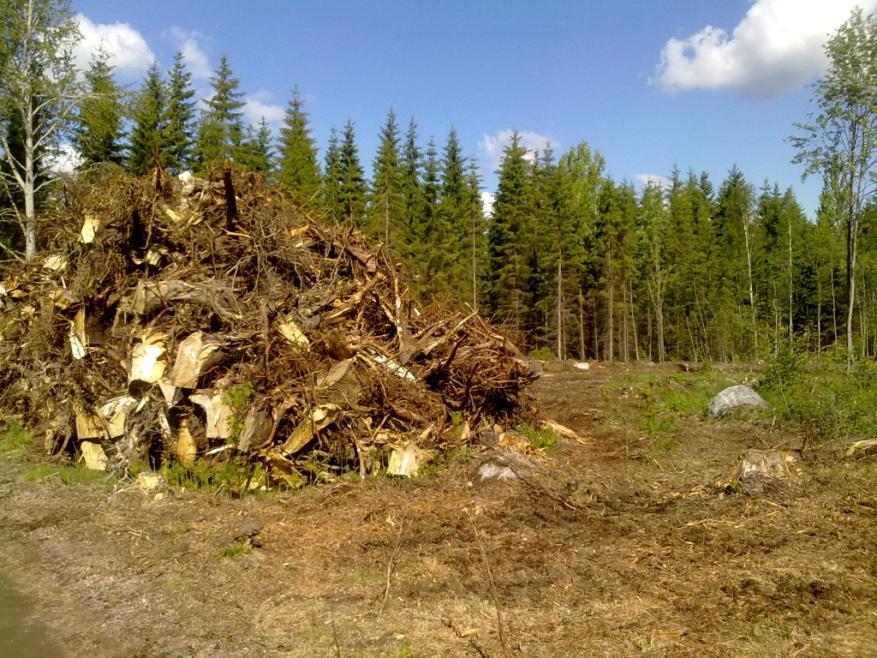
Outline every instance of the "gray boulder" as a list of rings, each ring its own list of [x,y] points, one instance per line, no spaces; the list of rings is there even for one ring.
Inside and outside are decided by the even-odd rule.
[[[720,418],[730,412],[740,407],[745,407],[768,408],[767,402],[757,393],[752,389],[746,386],[740,385],[735,385],[725,389],[715,396],[709,403],[708,413],[711,418]]]

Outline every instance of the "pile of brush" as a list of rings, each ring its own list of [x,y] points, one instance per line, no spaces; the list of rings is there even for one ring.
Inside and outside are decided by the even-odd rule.
[[[524,390],[535,376],[526,358],[475,312],[456,313],[417,309],[388,254],[350,226],[320,226],[253,175],[226,174],[213,182],[191,176],[132,178],[120,173],[80,179],[67,190],[66,202],[42,230],[47,244],[36,261],[7,270],[0,285],[0,407],[40,433],[49,451],[81,454],[90,466],[122,472],[176,461],[188,466],[201,459],[216,464],[233,459],[263,466],[265,484],[294,486],[349,470],[411,474],[423,461],[468,441],[481,429],[517,423],[531,413]]]

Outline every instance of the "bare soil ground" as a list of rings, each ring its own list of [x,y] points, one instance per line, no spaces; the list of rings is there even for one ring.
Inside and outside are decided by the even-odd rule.
[[[877,463],[865,461],[847,464],[831,449],[808,451],[801,462],[802,482],[757,496],[721,495],[711,486],[747,447],[796,447],[801,441],[762,422],[712,422],[696,414],[682,420],[669,443],[659,447],[632,422],[642,403],[619,382],[630,371],[604,365],[583,373],[568,367],[553,367],[535,386],[545,414],[587,436],[587,445],[564,439],[530,482],[473,482],[480,454],[464,455],[449,468],[412,481],[382,479],[314,487],[303,491],[239,500],[180,490],[166,491],[159,500],[128,485],[64,485],[56,478],[23,482],[29,464],[0,459],[0,566],[70,655],[85,656],[762,656],[877,656]],[[261,528],[250,551],[237,551],[234,538],[254,520]],[[669,377],[670,368],[634,370]]]

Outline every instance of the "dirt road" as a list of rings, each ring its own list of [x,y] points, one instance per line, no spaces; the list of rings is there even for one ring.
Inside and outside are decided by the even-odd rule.
[[[792,656],[877,656],[877,468],[874,461],[845,465],[825,450],[804,458],[802,483],[759,496],[719,495],[711,485],[745,448],[789,445],[796,440],[760,423],[711,422],[698,415],[680,418],[669,440],[658,444],[633,420],[642,410],[642,398],[620,367],[584,372],[556,367],[536,385],[545,413],[583,433],[588,443],[563,440],[530,481],[478,483],[473,476],[481,455],[466,454],[450,468],[413,481],[381,479],[308,488],[304,491],[237,500],[180,490],[146,494],[126,484],[64,485],[55,477],[25,483],[29,463],[0,459],[0,565],[15,594],[32,603],[27,618],[49,629],[55,644],[70,656],[605,656]]]

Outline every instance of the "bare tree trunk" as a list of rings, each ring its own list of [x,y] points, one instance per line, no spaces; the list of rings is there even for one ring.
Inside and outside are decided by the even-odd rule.
[[[821,288],[821,279],[817,272],[817,314],[816,318],[817,326],[817,353],[821,355],[822,348],[821,341],[822,336],[821,317],[822,311]]]
[[[779,307],[777,297],[776,281],[773,282],[773,290],[772,305],[774,313],[774,356],[778,355],[779,351],[779,327],[780,323],[779,316]]]
[[[690,342],[691,353],[690,356],[692,361],[697,361],[697,352],[696,348],[693,334],[691,328],[688,314],[685,315],[685,320]]]
[[[743,216],[743,226],[747,263],[747,270],[750,302],[753,326],[754,346],[755,357],[757,358],[758,352],[758,338],[757,315],[755,300],[752,269],[752,258],[749,231],[749,222],[748,211]]]
[[[832,311],[834,344],[836,345],[838,340],[837,309],[834,275],[834,271],[833,262],[831,262],[830,277],[832,300]]]
[[[560,254],[558,254],[557,271],[557,329],[556,352],[558,359],[563,360],[565,356],[564,351],[563,322],[563,280],[562,259]]]
[[[634,347],[634,355],[636,362],[640,362],[640,354],[638,342],[637,326],[635,312],[635,305],[633,297],[632,283],[629,279],[628,284],[630,307],[630,316],[633,335]]]
[[[847,372],[851,372],[854,359],[853,342],[853,321],[855,297],[855,281],[857,238],[857,217],[851,216],[848,222],[847,229],[848,233],[847,238],[847,268],[848,298],[847,321]],[[851,213],[855,212],[851,207]]]
[[[614,280],[612,268],[613,268],[613,256],[610,242],[606,257],[607,289],[608,294],[607,315],[607,342],[605,352],[605,357],[607,361],[614,362]]]
[[[655,308],[656,318],[657,343],[658,357],[659,362],[663,363],[666,359],[666,354],[664,328],[663,299],[659,298],[658,303]]]
[[[788,216],[788,291],[789,313],[788,322],[789,340],[791,344],[793,337],[793,320],[794,316],[793,285],[793,261],[791,213]]]
[[[600,359],[599,342],[598,329],[597,314],[596,293],[592,293],[592,324],[594,347],[594,359]]]
[[[651,314],[651,310],[647,307],[647,323],[646,325],[647,329],[648,347],[648,358],[649,362],[653,362],[653,351],[652,353],[653,345],[652,323]]]
[[[628,295],[627,285],[622,282],[622,290],[623,300],[622,304],[623,308],[623,322],[622,333],[623,355],[623,361],[626,365],[629,361],[629,327],[628,320],[629,316]]]
[[[24,199],[25,211],[24,223],[23,227],[25,240],[25,260],[30,261],[36,256],[37,250],[36,237],[35,170],[36,165],[35,152],[35,137],[34,132],[35,120],[34,97],[28,93],[24,106],[24,131],[25,135],[23,185],[22,191]],[[34,29],[33,20],[33,14],[34,6],[31,0],[27,7],[27,44],[29,44]],[[23,68],[28,72],[31,68],[31,49],[25,44]]]
[[[583,296],[581,290],[579,290],[578,299],[579,323],[579,351],[580,359],[584,360],[586,358],[585,349],[585,342],[583,300]]]

